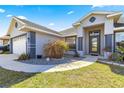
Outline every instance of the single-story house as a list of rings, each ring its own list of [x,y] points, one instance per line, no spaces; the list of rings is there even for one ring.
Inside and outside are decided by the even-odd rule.
[[[118,44],[120,44],[124,43],[124,22],[122,17],[120,16],[124,13],[120,12],[115,12],[97,11],[93,11],[88,14],[80,19],[76,22],[72,24],[73,27],[59,32],[55,31],[40,25],[34,23],[27,20],[22,19],[15,17],[13,17],[11,22],[10,25],[7,35],[10,35],[10,47],[11,53],[19,54],[24,53],[28,53],[31,57],[35,57],[42,56],[43,54],[43,46],[49,42],[59,39],[65,40],[69,45],[70,49],[70,52],[68,53],[72,53],[71,51],[76,51],[82,56],[86,54],[99,55],[103,55],[103,48],[109,48],[110,53],[115,51]]]
[[[0,46],[4,46],[9,44],[9,41],[10,37],[6,35],[1,37],[0,38]]]

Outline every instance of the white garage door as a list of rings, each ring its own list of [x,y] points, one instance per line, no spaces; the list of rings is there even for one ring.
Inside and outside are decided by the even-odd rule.
[[[26,35],[18,37],[17,37],[13,39],[13,53],[15,54],[19,54],[26,53]]]

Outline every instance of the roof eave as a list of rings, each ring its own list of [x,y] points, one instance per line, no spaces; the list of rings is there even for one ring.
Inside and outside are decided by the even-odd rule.
[[[34,31],[42,32],[47,34],[54,35],[60,37],[64,37],[61,35],[57,34],[45,31],[34,27],[26,26],[21,26],[23,27],[19,28],[19,31],[25,31],[22,29],[30,29]],[[27,31],[28,33],[28,30]]]
[[[72,25],[74,26],[78,26],[82,24],[79,22],[74,23]]]
[[[108,15],[107,14],[107,18],[109,18],[117,16],[120,16],[124,13],[122,12],[117,12],[119,13],[115,13]]]

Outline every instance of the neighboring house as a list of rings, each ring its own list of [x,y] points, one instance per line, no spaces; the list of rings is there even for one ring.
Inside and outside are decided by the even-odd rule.
[[[0,46],[3,46],[3,40],[0,40]]]
[[[10,37],[5,35],[5,36],[0,37],[0,46],[4,46],[9,44],[9,41]]]
[[[36,24],[26,20],[15,17],[13,17],[7,34],[10,35],[11,39],[10,37],[10,47],[11,53],[18,54],[26,53],[30,55],[30,57],[39,57],[43,56],[44,52],[43,54],[43,49],[44,45],[50,42],[55,40],[62,39],[61,34],[57,32],[40,25]]]
[[[124,22],[121,16],[122,14],[122,12],[110,12],[98,11],[96,12],[92,12],[88,14],[76,22],[72,24],[73,26],[74,27],[58,32],[54,31],[43,26],[41,26],[39,25],[26,20],[20,19],[16,17],[13,17],[8,31],[8,36],[9,34],[11,38],[10,40],[11,48],[11,52],[16,54],[27,53],[32,57],[42,56],[43,54],[43,46],[49,42],[53,41],[54,40],[63,39],[69,44],[70,50],[69,53],[73,53],[71,52],[70,51],[75,51],[75,50],[82,56],[86,54],[99,55],[103,55],[103,48],[109,48],[110,53],[111,52],[114,52],[118,44],[124,44]]]

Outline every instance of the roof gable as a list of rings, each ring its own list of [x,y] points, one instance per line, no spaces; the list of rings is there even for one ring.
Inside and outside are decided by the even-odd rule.
[[[121,15],[123,13],[119,11],[114,12],[100,11],[94,11],[92,12],[91,12],[84,16],[74,23],[72,24],[74,25],[78,25],[83,21],[89,17],[93,15],[101,15],[106,17],[109,16],[107,17],[111,16],[109,17],[114,16]]]
[[[8,30],[7,35],[10,35],[14,29],[16,21],[20,26],[20,27],[24,25],[24,23],[19,20],[17,20],[14,18],[12,18],[12,19],[9,26]]]

